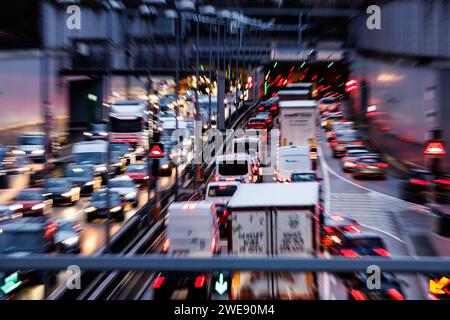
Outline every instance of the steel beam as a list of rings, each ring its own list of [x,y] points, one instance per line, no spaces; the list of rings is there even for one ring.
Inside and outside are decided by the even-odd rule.
[[[335,272],[366,271],[368,266],[377,264],[383,272],[422,273],[437,273],[448,274],[450,267],[450,258],[430,257],[413,258],[409,257],[381,258],[366,258],[352,259],[337,257],[329,259],[308,257],[304,258],[282,257],[247,257],[221,256],[209,258],[191,257],[170,257],[163,255],[131,256],[106,255],[99,256],[79,256],[63,255],[53,256],[31,255],[20,257],[14,257],[10,255],[0,255],[0,270],[30,269],[45,270],[62,270],[71,265],[78,265],[81,270],[112,271],[118,270],[129,271],[197,271],[226,270],[237,271],[241,270],[250,271],[309,271],[316,272],[320,271]]]

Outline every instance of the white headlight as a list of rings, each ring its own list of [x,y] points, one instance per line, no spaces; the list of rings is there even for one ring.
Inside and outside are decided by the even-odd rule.
[[[62,243],[67,246],[71,246],[77,243],[78,243],[79,240],[78,237],[71,237],[67,239],[66,238],[63,242],[62,240]]]
[[[94,181],[88,181],[90,182],[86,182],[85,185],[88,186],[95,184],[94,183]]]
[[[13,150],[13,154],[16,155],[23,155],[26,153],[24,151],[20,150]]]
[[[45,204],[44,203],[40,203],[40,204],[35,205],[30,209],[34,211],[35,210],[39,210],[45,208]]]
[[[137,193],[136,192],[132,192],[125,195],[126,200],[127,199],[132,199],[136,197],[137,195]]]
[[[169,167],[169,165],[168,164],[164,164],[160,167],[163,169],[168,169]]]
[[[71,191],[61,194],[63,197],[72,197],[74,193],[72,189]]]
[[[111,207],[110,212],[113,213],[117,212],[121,210],[121,207],[119,206],[117,206],[112,208]]]
[[[23,205],[21,204],[14,204],[10,206],[9,205],[9,209],[12,211],[14,211],[19,210],[23,208]]]
[[[92,206],[85,209],[86,214],[87,213],[93,212],[97,210],[95,207]]]
[[[31,153],[35,155],[40,155],[44,154],[44,150],[33,150]]]
[[[107,136],[109,134],[106,132],[99,132],[99,135],[103,136]]]
[[[106,171],[107,167],[106,169],[106,166],[101,166],[99,167],[98,167],[94,170],[97,172],[102,172]]]
[[[83,132],[83,135],[87,136],[91,136],[94,135],[90,132]]]

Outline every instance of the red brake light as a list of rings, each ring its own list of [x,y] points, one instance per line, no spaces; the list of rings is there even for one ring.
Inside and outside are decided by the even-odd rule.
[[[332,147],[336,147],[338,144],[338,142],[334,140],[335,141],[331,141],[330,144]]]
[[[334,233],[334,230],[330,227],[326,226],[322,228],[328,233]]]
[[[349,232],[352,232],[359,233],[362,231],[354,225],[347,225],[349,226],[345,226],[344,229]]]
[[[376,248],[372,250],[377,253],[377,254],[381,256],[386,257],[390,256],[390,253],[386,250],[383,248]]]
[[[359,256],[354,250],[348,249],[342,249],[340,253],[346,257],[351,258],[359,257]]]
[[[450,185],[450,180],[446,179],[437,179],[433,181],[436,183],[441,184]]]
[[[258,111],[263,111],[264,109],[263,105],[262,107],[261,105],[258,109]]]
[[[219,181],[219,176],[217,175],[214,176],[214,181],[217,181],[215,182]]]
[[[155,281],[153,285],[154,290],[155,289],[159,289],[162,285],[165,280],[165,277],[161,276],[158,276]]]
[[[413,184],[425,186],[430,184],[430,183],[424,180],[416,179],[411,179],[410,182],[411,183]]]
[[[170,245],[170,239],[168,239],[164,242],[163,247],[163,252],[167,253],[169,249]]]
[[[272,111],[274,111],[278,108],[276,106],[272,106],[270,109]]]
[[[361,291],[357,290],[351,290],[351,294],[355,300],[367,300],[366,297]]]
[[[223,213],[223,217],[227,217],[228,215],[228,210],[224,210]]]
[[[194,283],[194,287],[197,288],[201,288],[203,287],[205,283],[205,279],[206,279],[204,275],[200,276],[197,276]]]
[[[358,168],[363,168],[366,166],[364,164],[360,163],[355,166]]]
[[[394,289],[390,289],[386,291],[388,292],[387,293],[395,300],[404,300],[404,297],[403,296],[398,290]]]
[[[352,144],[355,145],[362,145],[362,142],[360,141],[356,141]]]
[[[384,163],[378,163],[377,166],[383,168],[388,168],[388,164]]]

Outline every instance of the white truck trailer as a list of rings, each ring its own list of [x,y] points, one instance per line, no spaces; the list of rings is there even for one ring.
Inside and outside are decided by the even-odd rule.
[[[241,184],[229,202],[228,207],[231,218],[229,253],[236,256],[279,256],[300,257],[315,256],[319,246],[319,228],[317,216],[317,206],[319,199],[319,185],[313,181],[300,184],[276,184],[272,183],[258,184]],[[235,272],[232,277],[231,298],[240,300],[251,299],[278,299],[309,300],[317,298],[317,279],[315,273],[305,272],[280,272],[272,274],[268,272]]]

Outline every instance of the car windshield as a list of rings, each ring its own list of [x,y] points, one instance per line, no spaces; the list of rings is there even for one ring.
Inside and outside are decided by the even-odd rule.
[[[73,167],[69,167],[66,169],[65,176],[68,177],[91,177],[93,174],[93,169],[91,168]]]
[[[145,164],[131,164],[127,167],[127,171],[130,172],[146,172],[147,170],[147,165]]]
[[[29,201],[38,200],[42,200],[43,198],[43,197],[42,193],[34,191],[21,191],[16,197],[17,200]]]
[[[358,161],[364,163],[368,164],[372,164],[376,163],[381,162],[381,158],[377,157],[365,157],[363,158],[359,158]]]
[[[130,149],[130,145],[129,144],[121,143],[111,143],[110,146],[110,150],[113,151],[119,151],[123,153],[127,153]]]
[[[325,98],[320,101],[324,104],[333,104],[337,102],[334,98]]]
[[[44,139],[44,137],[42,136],[22,136],[19,141],[19,144],[22,145],[43,145]]]
[[[99,202],[106,201],[107,197],[107,193],[105,192],[95,192],[92,196],[92,201],[95,202]],[[120,196],[116,193],[112,193],[111,191],[110,196],[110,200],[113,202],[120,202]]]
[[[219,163],[218,169],[218,173],[221,175],[226,176],[237,176],[246,175],[248,172],[248,161],[244,160],[234,161],[227,160],[229,161],[224,161]]]
[[[341,131],[337,131],[336,133],[336,137],[338,141],[353,141],[360,140],[360,137],[357,131],[353,130],[343,130]]]
[[[75,162],[79,164],[101,164],[106,163],[106,159],[107,155],[105,152],[88,152],[84,153],[76,153],[75,156]]]
[[[251,118],[249,121],[249,122],[254,123],[264,123],[265,121],[265,119],[263,118]]]
[[[106,132],[107,130],[107,125],[105,124],[92,124],[91,127],[93,131],[102,132],[100,131]]]
[[[210,186],[208,190],[208,196],[211,197],[229,197],[233,196],[233,195],[237,189],[237,185],[220,185],[216,186]]]
[[[70,186],[70,185],[67,181],[63,180],[47,180],[44,184],[44,188],[69,188]]]
[[[110,180],[109,185],[112,188],[131,188],[135,186],[133,181],[131,180],[126,179],[122,180]]]
[[[292,173],[291,180],[293,182],[311,182],[316,181],[316,177],[314,173],[294,173],[293,175]]]

